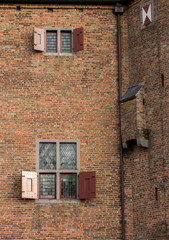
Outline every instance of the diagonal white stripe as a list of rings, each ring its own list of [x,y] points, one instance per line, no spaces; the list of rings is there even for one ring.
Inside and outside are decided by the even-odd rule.
[[[151,4],[150,3],[149,8],[147,14],[147,15],[150,20],[151,22],[152,20],[152,10],[151,12],[152,8]]]
[[[143,24],[145,20],[147,15],[143,7],[142,10],[142,14]]]

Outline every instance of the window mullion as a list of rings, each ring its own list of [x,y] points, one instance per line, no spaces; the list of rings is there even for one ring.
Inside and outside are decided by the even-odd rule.
[[[60,54],[61,50],[61,33],[59,29],[57,32],[57,46],[58,54]]]
[[[58,171],[56,174],[56,191],[57,189],[56,199],[59,200],[60,198],[60,174]]]
[[[59,157],[60,157],[59,154],[60,156],[59,151],[60,146],[58,145],[61,143],[57,142],[56,144],[57,148],[56,159],[56,169],[59,170],[60,170],[60,166]]]
[[[58,140],[56,145],[57,147],[56,162],[57,169],[56,178],[56,188],[57,194],[56,198],[59,199],[60,199],[60,172],[59,174],[60,167],[60,163],[59,158],[60,160],[60,153],[59,155],[60,150],[58,149],[60,149],[60,145],[58,144],[60,144]]]
[[[78,140],[76,143],[77,149],[76,147],[77,151],[77,169],[79,172],[80,168],[80,143]]]

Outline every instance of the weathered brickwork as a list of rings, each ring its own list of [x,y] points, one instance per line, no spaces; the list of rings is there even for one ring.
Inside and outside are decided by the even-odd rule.
[[[21,9],[16,9],[17,4],[0,4],[0,106],[0,196],[1,200],[0,209],[0,239],[42,239],[46,240],[83,239],[91,240],[96,239],[121,240],[121,197],[120,174],[118,91],[117,22],[117,17],[112,10],[115,6],[102,5],[30,5],[20,4]],[[168,98],[169,94],[168,89],[169,59],[168,34],[168,0],[154,0],[154,23],[141,30],[140,13],[140,6],[149,0],[133,0],[125,8],[125,12],[120,16],[121,32],[122,95],[129,88],[144,81],[144,87],[132,101],[121,103],[122,111],[122,136],[128,143],[128,148],[124,150],[124,182],[125,204],[125,240],[165,240],[169,238],[169,184],[168,171],[169,157]],[[85,200],[60,200],[54,203],[43,203],[37,200],[21,199],[21,171],[36,171],[36,139],[80,139],[80,171],[96,171],[96,198]],[[46,56],[41,52],[33,50],[34,38],[33,33],[34,27],[43,28],[84,28],[84,50],[68,56]],[[149,141],[148,148],[138,147],[137,136],[142,137],[142,129],[146,129],[146,137]],[[125,111],[128,107],[132,111]]]
[[[141,89],[140,89],[135,98],[121,103],[121,107],[122,121],[121,120],[122,126],[122,142],[124,143],[130,140],[144,138],[144,139],[148,139],[148,134],[146,126],[145,114],[144,105],[144,88],[143,88]]]
[[[112,6],[101,6],[97,7],[91,6],[71,6],[21,5],[21,11],[16,11],[16,5],[1,5],[0,24],[1,31],[0,36],[1,51],[0,56],[1,65],[0,70],[1,92],[1,134],[1,224],[0,229],[1,239],[90,239],[121,239],[121,226],[120,221],[121,215],[119,161],[119,153],[118,144],[119,140],[117,94],[117,57],[116,34],[116,17],[112,12]],[[45,204],[38,203],[34,200],[21,200],[21,171],[36,171],[36,139],[80,139],[80,170],[96,171],[96,184],[97,198],[95,199],[73,202],[65,200],[57,203]],[[44,56],[42,52],[33,51],[33,27],[84,28],[84,50],[69,56]],[[48,12],[48,7],[53,8],[53,13]],[[83,11],[78,10],[83,7]]]
[[[168,43],[169,39],[168,26],[169,20],[168,9],[169,5],[168,1],[158,0],[153,0],[154,8],[154,23],[141,30],[140,17],[140,6],[148,1],[132,1],[128,8],[129,67],[129,77],[128,86],[124,83],[125,92],[127,88],[144,81],[145,87],[145,104],[144,104],[146,124],[149,136],[149,147],[147,150],[136,146],[136,142],[132,142],[130,148],[125,151],[124,166],[125,164],[125,191],[126,197],[125,201],[126,229],[126,239],[163,240],[169,238],[168,227],[169,222],[168,215],[169,206],[168,203],[169,186],[168,171],[169,148],[168,143],[169,130],[168,125],[169,114],[168,99],[168,79],[169,69],[168,65],[169,47]],[[127,124],[130,124],[130,118]]]

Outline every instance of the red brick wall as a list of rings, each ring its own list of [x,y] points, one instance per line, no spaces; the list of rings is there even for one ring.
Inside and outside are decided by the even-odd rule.
[[[16,5],[0,5],[0,24],[1,28],[0,39],[1,51],[0,55],[1,109],[0,134],[1,142],[1,206],[0,229],[1,239],[60,239],[121,239],[121,227],[120,220],[121,216],[119,163],[118,138],[119,140],[117,97],[117,57],[116,34],[116,17],[112,12],[112,7],[101,7],[85,6],[83,12],[79,12],[76,6],[51,6],[21,5],[21,11],[16,11]],[[82,171],[88,170],[96,171],[97,180],[96,184],[97,198],[73,203],[64,201],[53,204],[43,204],[37,203],[33,200],[21,200],[21,170],[36,171],[36,139],[80,139],[80,165]],[[45,56],[40,52],[33,51],[33,27],[84,27],[84,51],[79,52],[72,56]],[[53,13],[47,12],[47,7],[54,7]]]
[[[169,150],[168,141],[169,132],[168,123],[168,75],[169,71],[168,62],[169,49],[168,44],[169,34],[167,28],[169,22],[167,10],[168,8],[168,1],[158,0],[154,0],[154,23],[141,31],[140,22],[140,5],[148,1],[139,1],[133,1],[129,6],[128,11],[129,67],[129,80],[128,85],[131,86],[145,81],[145,112],[146,122],[149,134],[149,148],[146,150],[136,147],[131,151],[125,152],[125,184],[126,202],[125,206],[127,224],[126,222],[127,239],[137,239],[160,240],[168,239],[169,235],[167,231],[169,222],[168,215],[169,211],[168,202],[168,186],[169,182],[168,175],[168,148]],[[161,74],[164,74],[164,85],[162,88],[161,79]],[[158,196],[156,201],[156,188],[158,192]]]
[[[121,239],[121,213],[120,190],[119,161],[119,140],[117,94],[117,43],[116,17],[112,12],[112,7],[78,6],[84,8],[83,12],[79,11],[77,6],[67,6],[21,5],[21,11],[16,11],[16,5],[1,5],[0,24],[1,28],[0,39],[1,50],[0,55],[1,108],[0,149],[1,175],[1,206],[0,229],[1,239]],[[167,239],[169,234],[166,230],[169,223],[168,194],[169,194],[168,167],[168,102],[168,30],[167,0],[154,0],[154,24],[141,31],[140,24],[140,4],[147,2],[142,0],[132,2],[121,18],[122,48],[122,63],[123,93],[131,86],[145,81],[145,112],[146,124],[149,131],[150,145],[148,149],[144,149],[135,145],[125,152],[124,156],[126,240],[143,240]],[[73,202],[62,201],[52,204],[41,204],[34,201],[21,199],[21,170],[36,171],[36,139],[80,139],[80,165],[82,171],[88,170],[96,171],[97,180],[96,185],[97,195],[96,199]],[[35,27],[84,27],[84,51],[79,52],[72,56],[46,56],[33,50],[33,29]],[[48,7],[54,7],[54,13],[47,12]],[[164,74],[164,85],[162,88],[161,75]],[[158,189],[157,201],[154,192]]]

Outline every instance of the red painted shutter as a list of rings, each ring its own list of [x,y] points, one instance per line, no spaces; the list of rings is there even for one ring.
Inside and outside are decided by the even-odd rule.
[[[35,199],[37,199],[37,174],[36,172],[22,171],[22,198]]]
[[[83,27],[75,29],[74,28],[73,35],[73,48],[74,52],[75,52],[79,51],[84,50],[84,32]]]
[[[36,28],[35,26],[34,31],[34,50],[40,51],[44,51],[44,30],[39,28]]]
[[[96,172],[80,172],[79,175],[79,199],[84,199],[95,198],[96,196]]]
[[[90,187],[90,194],[91,198],[95,198],[96,196],[96,173],[95,172],[91,172],[90,185],[91,189]]]

